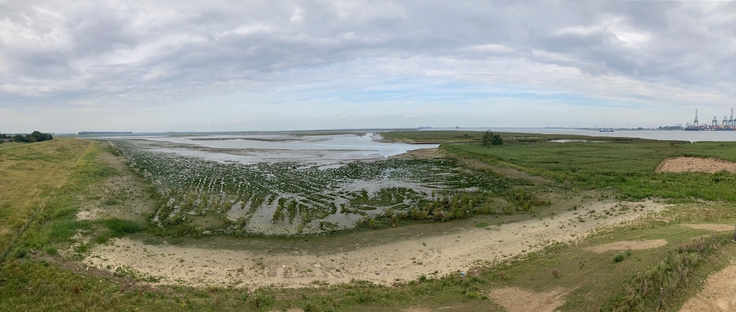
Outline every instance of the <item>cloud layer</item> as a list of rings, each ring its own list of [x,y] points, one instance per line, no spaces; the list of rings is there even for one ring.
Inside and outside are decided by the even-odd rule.
[[[0,1],[0,131],[25,131],[46,126],[55,131],[95,130],[104,127],[133,131],[337,128],[350,126],[385,127],[428,125],[508,126],[584,126],[578,121],[615,115],[637,124],[640,119],[664,124],[687,121],[694,107],[719,116],[736,103],[736,2],[658,1],[492,1],[250,1],[229,3],[222,1],[74,1]],[[509,120],[510,114],[524,114],[529,118]],[[597,122],[626,122],[622,119]]]

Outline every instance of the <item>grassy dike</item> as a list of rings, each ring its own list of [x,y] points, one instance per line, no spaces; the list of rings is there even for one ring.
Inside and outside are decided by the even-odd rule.
[[[109,311],[154,311],[165,310],[218,311],[267,311],[299,308],[308,311],[398,311],[412,307],[454,311],[481,310],[502,311],[501,307],[488,297],[489,290],[502,287],[519,287],[539,294],[552,291],[566,293],[562,311],[647,311],[661,304],[664,310],[674,311],[689,297],[697,293],[702,281],[709,273],[725,267],[736,254],[736,245],[727,243],[731,234],[719,234],[685,227],[680,223],[733,223],[736,210],[727,192],[734,189],[733,174],[652,174],[659,161],[678,155],[710,156],[728,159],[736,145],[698,144],[685,150],[679,146],[666,149],[666,143],[636,140],[632,142],[607,142],[603,145],[545,143],[546,138],[519,137],[512,144],[491,148],[472,143],[442,145],[444,149],[456,157],[468,157],[494,165],[510,167],[555,179],[561,189],[580,188],[611,191],[624,198],[662,197],[680,203],[656,218],[639,221],[626,227],[602,230],[574,245],[552,244],[543,250],[502,263],[490,263],[480,260],[477,268],[462,276],[458,272],[445,276],[421,276],[416,280],[387,287],[358,281],[332,287],[315,280],[314,287],[300,289],[211,287],[205,288],[153,285],[131,272],[110,272],[86,267],[74,261],[85,253],[90,244],[107,244],[112,237],[128,236],[134,238],[149,225],[115,219],[79,221],[75,218],[80,197],[90,187],[121,174],[98,159],[102,154],[111,152],[98,143],[79,140],[57,141],[77,147],[77,156],[51,157],[59,148],[23,151],[28,148],[38,149],[52,143],[32,144],[12,149],[17,161],[30,161],[23,157],[46,160],[45,168],[60,168],[55,180],[36,177],[38,170],[26,175],[4,176],[6,183],[16,183],[14,179],[36,179],[25,186],[38,188],[62,179],[67,171],[66,181],[55,190],[52,184],[36,201],[21,207],[32,207],[46,199],[45,208],[11,247],[11,253],[0,263],[0,310]],[[592,253],[588,247],[624,240],[644,240],[665,238],[667,245],[651,249]],[[667,287],[667,296],[648,290]],[[74,236],[82,232],[88,239],[83,244]],[[17,230],[2,218],[1,225]],[[620,152],[620,144],[627,144],[627,152]],[[631,190],[651,186],[637,193]],[[688,270],[683,276],[681,267]]]
[[[34,144],[21,144],[5,147],[7,144],[0,145],[0,221],[0,246],[6,247],[11,239],[17,235],[23,227],[27,225],[33,214],[37,212],[49,197],[51,193],[65,177],[90,142],[75,140],[55,140]],[[1,251],[5,253],[5,247]]]

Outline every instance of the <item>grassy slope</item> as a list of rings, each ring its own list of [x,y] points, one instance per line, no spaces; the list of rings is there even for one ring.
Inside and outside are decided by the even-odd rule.
[[[0,149],[5,149],[19,146],[27,144],[27,143],[10,142],[7,142],[0,144]]]
[[[22,145],[0,149],[0,220],[4,220],[0,226],[0,247],[4,248],[11,238],[38,208],[52,189],[60,182],[89,143],[89,141],[74,140],[54,140],[46,142]]]

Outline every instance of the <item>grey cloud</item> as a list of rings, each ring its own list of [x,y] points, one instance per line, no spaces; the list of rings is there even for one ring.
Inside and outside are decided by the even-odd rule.
[[[285,72],[343,64],[363,59],[380,58],[406,59],[417,57],[457,60],[524,59],[543,64],[571,67],[594,76],[609,74],[686,88],[705,87],[733,96],[735,37],[736,2],[705,3],[657,1],[531,2],[507,1],[421,1],[311,1],[181,2],[131,2],[121,5],[103,2],[64,4],[52,1],[15,1],[0,5],[5,22],[23,31],[10,38],[0,38],[0,46],[8,64],[1,74],[0,98],[17,99],[21,92],[66,99],[73,93],[85,101],[85,94],[117,99],[169,96],[260,86],[264,83],[278,84]]]

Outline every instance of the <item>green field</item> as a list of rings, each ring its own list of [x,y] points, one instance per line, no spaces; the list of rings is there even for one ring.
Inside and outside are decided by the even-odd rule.
[[[612,139],[601,142],[552,143],[547,140],[571,137],[518,134],[503,134],[505,145],[489,147],[479,144],[482,133],[420,131],[385,133],[386,139],[416,142],[440,142],[449,159],[476,161],[494,168],[510,168],[548,179],[548,183],[529,183],[523,189],[541,198],[550,194],[593,200],[610,197],[635,200],[651,198],[672,203],[669,208],[656,216],[619,227],[602,230],[575,244],[550,244],[541,251],[527,254],[502,263],[481,262],[464,276],[457,272],[443,276],[423,275],[412,281],[383,286],[359,281],[331,286],[316,282],[313,287],[292,289],[269,287],[253,289],[214,285],[206,287],[151,285],[147,276],[87,267],[79,262],[93,246],[109,244],[117,236],[159,244],[165,239],[155,227],[139,219],[102,218],[94,220],[79,220],[76,213],[91,201],[109,203],[112,210],[119,204],[89,190],[133,173],[105,161],[117,152],[99,142],[71,139],[22,145],[0,150],[0,212],[1,246],[10,250],[0,265],[0,310],[45,311],[148,311],[171,310],[211,311],[268,311],[298,308],[307,311],[401,311],[413,307],[454,311],[481,310],[502,311],[502,306],[488,294],[493,288],[516,287],[538,294],[553,292],[565,293],[561,311],[652,311],[661,304],[660,310],[677,311],[682,303],[699,292],[707,275],[728,265],[736,253],[736,244],[729,243],[733,232],[717,233],[685,227],[681,223],[706,223],[733,224],[736,220],[736,176],[731,173],[654,173],[664,159],[680,156],[710,157],[736,161],[736,143],[686,143],[623,139]],[[626,240],[638,241],[666,239],[667,245],[643,250],[591,252],[589,247]],[[410,228],[430,230],[440,225],[484,228],[502,216],[485,215],[471,218],[437,223],[412,224]],[[351,237],[360,237],[360,231],[379,237],[384,229],[372,230],[367,226],[350,233],[310,238],[310,244],[329,246]],[[208,238],[184,237],[183,244],[205,244]],[[539,217],[531,213],[509,216],[508,222]],[[299,240],[273,238],[271,244],[291,244]],[[20,232],[24,224],[31,224],[26,231]]]
[[[490,148],[477,144],[450,144],[442,145],[442,149],[454,154],[479,160],[491,164],[511,167],[534,174],[554,179],[560,183],[570,183],[582,188],[591,189],[604,189],[610,187],[617,189],[620,196],[638,199],[653,197],[677,199],[687,199],[698,198],[708,200],[719,200],[736,201],[736,195],[733,191],[736,181],[733,174],[723,172],[714,174],[702,173],[654,173],[657,166],[667,158],[682,156],[711,157],[725,160],[736,161],[736,143],[714,143],[710,142],[694,143],[643,141],[637,140],[630,142],[623,142],[517,143]]]

